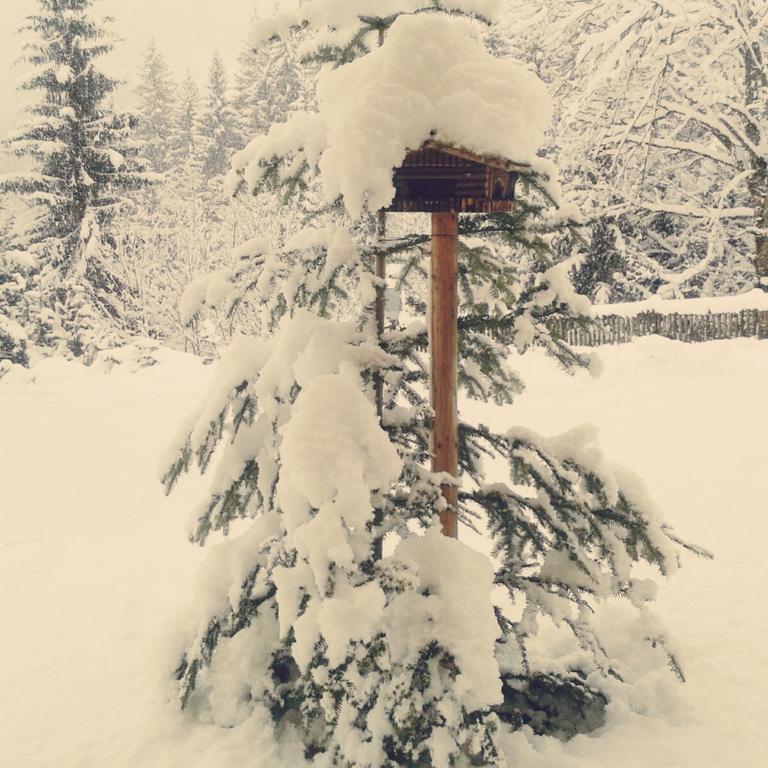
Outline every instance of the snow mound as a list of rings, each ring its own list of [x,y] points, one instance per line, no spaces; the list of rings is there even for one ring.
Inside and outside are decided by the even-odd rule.
[[[158,350],[160,363],[133,374],[127,365],[110,371],[55,359],[43,360],[31,370],[17,366],[0,381],[0,599],[5,614],[0,670],[0,765],[16,768],[213,768],[302,768],[308,764],[289,732],[276,744],[269,715],[259,710],[233,728],[199,724],[177,711],[173,689],[164,687],[186,639],[188,600],[196,610],[207,596],[192,586],[204,552],[185,543],[182,526],[186,511],[205,489],[207,480],[190,476],[171,498],[164,498],[153,471],[159,447],[175,424],[195,409],[216,371],[190,355]],[[519,360],[530,386],[511,408],[463,402],[471,418],[488,423],[523,422],[543,433],[564,432],[585,418],[598,424],[606,453],[639,470],[681,533],[717,551],[715,564],[688,557],[681,572],[660,592],[658,609],[685,652],[686,685],[678,685],[666,671],[637,683],[630,699],[614,698],[600,733],[561,742],[526,729],[503,737],[508,765],[535,768],[713,768],[764,765],[764,724],[768,715],[768,655],[763,594],[765,582],[764,456],[759,443],[768,426],[764,390],[768,345],[753,338],[691,345],[650,337],[605,350],[604,378],[569,377],[537,348]],[[412,541],[396,554],[431,592],[433,555],[459,561],[455,577],[477,570],[477,578],[466,584],[440,581],[439,589],[460,589],[455,605],[486,605],[487,567],[452,541]],[[651,662],[630,645],[625,614],[616,606],[604,618],[611,654],[629,659],[630,672]],[[571,649],[554,627],[548,627],[533,664],[568,669]],[[375,626],[381,596],[371,589],[358,592],[355,637],[367,637]],[[226,600],[229,582],[240,583],[241,572],[223,571],[223,560],[210,559],[222,586],[211,597]],[[322,629],[334,643],[338,604],[326,601]],[[247,674],[262,669],[253,636],[243,632],[243,642],[253,643]],[[224,546],[251,547],[261,530]],[[420,605],[431,608],[438,600],[420,595]],[[441,610],[435,616],[445,624],[455,619]],[[465,625],[475,628],[476,615],[466,614]]]
[[[755,289],[736,295],[675,299],[665,299],[657,295],[642,301],[594,305],[592,309],[594,314],[598,316],[618,315],[625,317],[632,317],[644,312],[654,312],[660,314],[677,314],[733,313],[748,310],[768,310],[768,293],[760,289]]]
[[[469,709],[482,709],[502,702],[499,668],[494,655],[494,648],[498,633],[498,626],[490,600],[494,575],[491,559],[456,540],[443,536],[438,527],[433,527],[422,537],[409,537],[398,544],[393,557],[415,567],[422,592],[417,595],[406,593],[394,600],[386,619],[386,631],[394,661],[400,656],[406,660],[432,641],[438,642],[452,652],[461,671],[454,684],[456,697]]]

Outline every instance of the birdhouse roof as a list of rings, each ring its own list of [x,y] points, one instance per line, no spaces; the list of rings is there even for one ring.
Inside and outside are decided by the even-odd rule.
[[[437,141],[433,139],[427,139],[419,149],[432,149],[462,159],[507,171],[522,172],[530,170],[531,166],[529,163],[518,162],[508,159],[492,155],[480,154],[459,146],[455,146],[444,142]]]

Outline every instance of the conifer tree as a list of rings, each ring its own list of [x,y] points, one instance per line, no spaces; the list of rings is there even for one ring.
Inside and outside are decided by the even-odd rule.
[[[144,144],[143,154],[147,159],[152,170],[159,173],[165,172],[171,166],[171,141],[175,111],[176,89],[170,70],[162,54],[158,50],[153,39],[149,44],[139,71],[139,77],[136,93],[138,98],[137,111],[139,118],[138,134]]]
[[[203,156],[202,169],[205,179],[211,179],[228,171],[230,155],[239,145],[234,114],[229,100],[227,79],[222,58],[217,51],[213,56],[209,70],[205,108],[201,120],[201,133],[203,140]]]
[[[199,89],[189,73],[180,86],[170,141],[170,156],[172,168],[169,178],[165,182],[168,186],[168,194],[175,194],[184,200],[199,196],[204,185],[203,173],[204,153],[206,142],[202,134],[200,113],[201,107]]]
[[[105,23],[89,16],[91,0],[38,0],[39,11],[27,19],[22,31],[32,36],[25,45],[23,58],[32,71],[19,87],[40,96],[30,108],[28,122],[10,136],[10,151],[34,162],[34,171],[7,174],[0,181],[0,191],[20,196],[29,209],[10,244],[16,262],[35,263],[31,278],[38,295],[35,334],[43,344],[65,341],[75,355],[98,343],[104,318],[118,328],[127,321],[127,295],[113,267],[109,225],[116,213],[130,202],[125,194],[147,182],[136,159],[137,146],[133,138],[135,117],[113,112],[109,100],[118,83],[98,67],[101,57],[112,49],[113,42]],[[63,327],[50,336],[54,318],[60,319]]]
[[[235,94],[234,107],[239,133],[242,138],[250,138],[268,129],[270,124],[262,119],[261,110],[256,93],[263,74],[261,64],[256,52],[250,44],[244,43],[238,57],[238,67],[235,73]]]
[[[249,44],[245,45],[238,58],[239,67],[236,76],[236,113],[241,135],[250,138],[266,132],[273,123],[284,121],[291,110],[305,108],[306,105],[300,104],[302,92],[300,67],[293,53],[299,34],[295,33],[289,37],[267,41],[255,48]]]
[[[209,496],[195,509],[189,536],[201,545],[216,531],[230,536],[213,551],[199,584],[205,593],[198,624],[177,670],[181,703],[219,725],[234,726],[254,716],[297,734],[312,765],[357,767],[506,765],[502,733],[532,721],[533,682],[542,677],[528,653],[540,620],[549,618],[568,631],[582,654],[566,674],[547,676],[547,694],[582,705],[595,693],[582,680],[620,681],[622,669],[590,620],[590,613],[609,595],[626,597],[643,612],[643,638],[663,650],[666,639],[645,606],[654,589],[634,574],[633,565],[643,560],[667,574],[676,568],[676,540],[648,509],[647,499],[605,467],[588,430],[548,440],[520,427],[504,433],[465,420],[460,424],[460,517],[465,526],[489,532],[492,558],[441,535],[435,523],[446,478],[430,470],[425,251],[429,239],[413,218],[382,233],[369,212],[391,201],[391,163],[377,139],[382,122],[400,160],[410,140],[444,130],[456,111],[439,107],[421,125],[412,104],[429,107],[420,87],[455,53],[478,77],[468,110],[491,108],[487,82],[504,82],[504,93],[526,104],[525,122],[511,127],[523,146],[530,124],[542,127],[547,115],[540,82],[511,65],[498,68],[461,15],[476,20],[485,3],[402,3],[403,18],[375,16],[376,3],[359,0],[355,13],[322,0],[303,5],[293,20],[257,29],[257,37],[284,32],[306,12],[320,26],[315,54],[338,65],[321,77],[319,114],[297,114],[235,156],[230,181],[241,192],[277,187],[301,195],[313,224],[276,249],[261,237],[240,246],[235,274],[216,273],[198,292],[201,301],[235,310],[249,300],[258,309],[261,338],[240,337],[223,358],[219,376],[164,479],[168,491],[194,461],[202,472],[215,465]],[[460,224],[460,386],[465,396],[507,404],[523,385],[506,363],[507,350],[542,346],[566,366],[589,364],[547,331],[547,320],[570,309],[575,300],[552,262],[552,232],[567,227],[567,216],[545,217],[555,188],[534,156],[524,182],[527,194],[512,213],[465,217]],[[383,255],[389,263],[385,286],[405,297],[404,324],[394,319],[383,334],[377,326],[373,301],[383,282],[374,275],[374,261]],[[456,140],[490,141],[498,125],[479,119],[470,135],[462,121],[452,123]],[[498,456],[510,466],[507,481],[490,483],[483,465]],[[491,601],[496,588],[505,590],[508,599]],[[449,76],[436,81],[446,90],[456,81]],[[325,200],[316,198],[318,173]],[[682,676],[674,654],[669,663]]]
[[[200,97],[198,87],[188,71],[179,89],[178,100],[176,106],[172,136],[172,156],[174,163],[185,163],[191,158],[197,158],[200,154]]]
[[[600,304],[641,300],[655,294],[663,281],[651,270],[641,270],[636,259],[629,258],[627,240],[636,235],[631,217],[617,217],[603,216],[591,222],[589,241],[579,264],[571,269],[571,279],[576,292],[589,298],[593,303]]]

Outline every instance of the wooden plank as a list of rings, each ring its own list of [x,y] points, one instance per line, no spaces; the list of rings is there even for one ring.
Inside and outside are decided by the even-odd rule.
[[[474,197],[471,203],[466,199],[459,198],[443,199],[401,198],[396,196],[391,205],[386,210],[393,212],[428,212],[449,211],[475,213],[485,213],[508,212],[514,210],[516,203],[512,200],[480,200]]]
[[[397,169],[394,175],[396,181],[400,179],[427,178],[476,178],[484,183],[487,175],[487,170],[481,166],[474,167],[468,166],[457,168],[432,165],[409,165]]]
[[[458,216],[455,212],[433,212],[432,217],[430,346],[431,366],[431,403],[434,413],[431,436],[432,460],[433,471],[458,475],[457,417],[458,295],[458,262],[457,258]],[[442,490],[448,506],[440,515],[443,535],[458,538],[458,495],[456,486],[445,485]]]
[[[456,157],[509,171],[526,171],[530,169],[530,164],[516,162],[509,159],[488,155],[479,154],[465,148],[450,145],[430,139],[424,142],[423,147],[437,150]]]

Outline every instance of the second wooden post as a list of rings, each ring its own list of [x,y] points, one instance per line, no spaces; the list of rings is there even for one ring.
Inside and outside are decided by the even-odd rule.
[[[434,413],[432,433],[433,471],[450,473],[454,478],[458,476],[457,418],[458,300],[458,264],[457,260],[458,214],[454,212],[432,212],[431,264],[431,310],[429,334],[431,363],[431,403]],[[442,492],[449,506],[440,514],[443,535],[458,538],[458,492],[454,485],[445,485]]]

